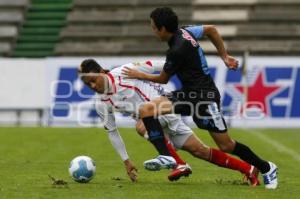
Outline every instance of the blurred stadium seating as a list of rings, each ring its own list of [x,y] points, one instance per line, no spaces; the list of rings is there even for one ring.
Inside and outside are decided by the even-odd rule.
[[[23,24],[19,37],[17,41],[16,46],[12,54],[15,57],[39,57],[52,56],[54,55],[53,51],[55,46],[59,41],[59,34],[61,30],[66,24],[65,20],[68,13],[71,8],[72,4],[72,0],[30,0],[31,4],[28,9],[26,15],[26,20]]]
[[[166,45],[157,41],[153,34],[149,25],[149,14],[152,9],[161,6],[170,6],[179,14],[181,25],[194,24],[216,24],[220,31],[230,52],[240,54],[246,50],[250,50],[252,54],[283,55],[294,55],[300,52],[300,13],[300,0],[223,0],[170,0],[166,1],[156,0],[75,0],[45,0],[41,1],[35,0],[17,0],[13,1],[7,0],[1,0],[0,5],[0,55],[24,57],[65,56],[88,55],[161,55],[166,49]],[[207,54],[216,54],[215,49],[210,42],[204,39],[201,43]],[[24,14],[27,10],[26,19],[24,22]],[[22,23],[24,28],[19,28]],[[15,41],[18,36],[18,42]]]
[[[7,56],[11,55],[16,38],[17,40],[19,30],[24,20],[24,16],[27,8],[29,4],[29,0],[1,0],[0,3],[0,56]]]
[[[121,54],[125,55],[140,54],[160,54],[164,49],[164,45],[160,44],[153,35],[153,34],[149,25],[149,14],[154,8],[163,5],[161,4],[172,6],[184,20],[190,21],[191,15],[191,6],[190,1],[185,0],[165,1],[163,2],[158,0],[150,1],[128,1],[124,0],[112,1],[106,0],[102,1],[92,0],[75,0],[73,10],[69,13],[67,26],[61,33],[61,42],[57,45],[56,52],[59,55],[72,55],[77,54],[102,55]]]
[[[113,1],[79,0],[75,0],[73,9],[68,17],[68,25],[61,33],[61,41],[56,47],[56,54],[61,55],[72,55],[76,54],[101,55],[119,54],[126,55],[160,54],[166,49],[165,45],[158,42],[151,32],[149,25],[149,14],[152,9],[163,4],[173,7],[177,12],[181,20],[181,24],[216,24],[219,28],[223,36],[230,51],[236,53],[241,53],[246,50],[250,50],[252,53],[267,54],[295,54],[299,53],[300,20],[299,9],[300,4],[298,0],[279,1],[277,0],[263,0],[259,1],[251,0],[221,0],[213,1],[205,0],[183,1],[127,1],[123,0]],[[208,54],[216,54],[215,49],[209,41],[203,41],[202,44]]]

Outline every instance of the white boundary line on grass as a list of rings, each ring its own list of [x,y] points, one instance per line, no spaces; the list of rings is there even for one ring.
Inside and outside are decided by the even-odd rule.
[[[265,135],[260,131],[255,130],[251,130],[243,128],[240,129],[246,132],[250,133],[259,138],[263,141],[273,146],[278,152],[282,152],[287,154],[289,155],[295,160],[299,162],[300,162],[300,156],[297,152],[292,149],[285,146],[279,142]]]

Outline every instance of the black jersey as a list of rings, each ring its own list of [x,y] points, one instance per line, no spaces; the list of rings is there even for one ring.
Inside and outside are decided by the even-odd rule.
[[[219,97],[219,93],[211,76],[210,76],[205,56],[202,49],[199,44],[196,40],[195,34],[193,35],[192,29],[184,29],[182,28],[175,32],[175,33],[168,43],[170,49],[167,51],[166,62],[163,69],[167,74],[172,75],[176,74],[180,80],[182,84],[184,91],[191,91],[202,92],[204,91],[215,92],[216,96]]]

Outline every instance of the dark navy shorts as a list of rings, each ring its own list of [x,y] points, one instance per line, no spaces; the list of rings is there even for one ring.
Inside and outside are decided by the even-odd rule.
[[[220,133],[227,132],[227,126],[223,116],[220,110],[220,99],[219,94],[212,91],[206,91],[204,90],[199,92],[178,90],[173,92],[164,94],[164,96],[168,98],[173,104],[173,113],[180,114],[184,116],[192,116],[195,123],[199,128],[207,130],[210,132]]]

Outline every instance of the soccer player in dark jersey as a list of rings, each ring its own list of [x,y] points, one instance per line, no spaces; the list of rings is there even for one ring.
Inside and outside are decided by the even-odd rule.
[[[196,125],[200,128],[208,131],[218,146],[223,151],[236,155],[245,161],[259,169],[263,176],[266,189],[277,189],[277,167],[274,163],[263,160],[258,156],[247,146],[232,139],[228,133],[226,124],[220,110],[220,94],[214,82],[209,73],[208,67],[204,53],[197,40],[206,35],[217,49],[220,57],[228,68],[235,70],[238,66],[238,61],[233,57],[228,54],[224,46],[224,43],[215,26],[211,25],[190,26],[188,27],[178,28],[178,18],[175,12],[171,8],[164,7],[153,10],[150,16],[151,20],[151,26],[156,36],[168,43],[169,48],[166,54],[166,62],[163,69],[159,75],[145,73],[132,69],[128,68],[122,72],[130,78],[134,78],[151,81],[164,84],[168,82],[171,76],[177,75],[182,84],[182,89],[178,90],[147,103],[140,107],[139,113],[148,132],[150,138],[152,131],[154,140],[156,135],[162,134],[162,130],[156,116],[173,112],[183,115],[191,115]]]

